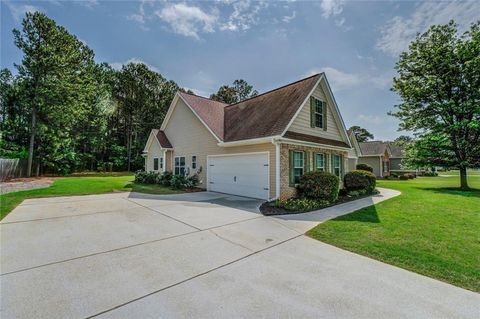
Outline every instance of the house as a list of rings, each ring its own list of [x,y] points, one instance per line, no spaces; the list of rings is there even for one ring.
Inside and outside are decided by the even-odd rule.
[[[402,161],[405,156],[403,147],[392,143],[390,143],[389,146],[391,152],[390,161],[390,171],[402,171],[402,164],[401,166]]]
[[[176,93],[160,129],[152,130],[144,149],[145,167],[147,171],[171,171],[175,174],[193,175],[198,173],[200,181],[199,186],[208,190],[262,199],[287,198],[296,195],[295,185],[304,173],[314,170],[320,170],[332,172],[341,178],[349,170],[348,153],[352,147],[341,115],[325,75],[320,73],[235,104],[229,105],[202,97],[181,92]]]
[[[362,155],[360,147],[355,134],[350,128],[348,131],[347,129],[347,134],[349,138],[352,147],[348,152],[348,156],[347,154],[348,160],[348,171],[351,171],[356,169],[356,165],[358,164],[358,158]]]
[[[390,175],[390,159],[392,155],[391,152],[389,143],[380,141],[370,141],[359,143],[359,147],[362,155],[358,159],[358,164],[366,164],[370,165],[373,169],[373,173],[378,177],[384,177]]]

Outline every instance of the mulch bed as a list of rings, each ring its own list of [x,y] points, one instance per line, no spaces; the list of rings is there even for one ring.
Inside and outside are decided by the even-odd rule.
[[[282,215],[307,213],[309,212],[326,208],[345,203],[364,198],[379,194],[378,190],[373,192],[374,193],[362,195],[357,197],[353,197],[345,195],[339,195],[337,201],[330,205],[320,208],[308,211],[294,211],[279,207],[274,207],[270,205],[270,202],[264,202],[259,208],[261,213],[266,216]]]

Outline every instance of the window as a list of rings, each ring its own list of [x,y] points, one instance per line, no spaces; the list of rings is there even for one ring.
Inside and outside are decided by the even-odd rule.
[[[389,170],[389,162],[387,161],[383,161],[383,170],[384,172],[388,172]]]
[[[161,157],[160,160],[160,169],[163,170],[163,157]]]
[[[158,171],[159,165],[159,160],[158,158],[154,158],[153,161],[153,169],[154,171]]]
[[[326,129],[326,103],[312,96],[310,99],[311,115],[311,127],[313,128],[318,127],[316,128],[321,128]]]
[[[185,157],[183,156],[178,156],[180,157],[175,157],[175,161],[174,172],[175,175],[185,175]]]
[[[302,152],[293,152],[293,180],[295,184],[299,183],[300,179],[300,178],[304,173],[304,153]]]
[[[342,156],[338,155],[332,155],[332,164],[333,172],[336,176],[341,177],[342,172],[341,171],[341,164]]]
[[[315,154],[315,170],[320,171],[325,171],[325,154]]]
[[[197,158],[196,156],[192,156],[192,163],[191,167],[192,169],[196,169],[197,167]]]

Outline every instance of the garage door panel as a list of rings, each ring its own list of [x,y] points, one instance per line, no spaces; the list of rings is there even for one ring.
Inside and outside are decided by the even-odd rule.
[[[269,191],[269,182],[268,167],[269,156],[265,153],[260,154],[238,155],[229,156],[209,157],[209,184],[210,190],[215,191],[243,196],[268,199]]]

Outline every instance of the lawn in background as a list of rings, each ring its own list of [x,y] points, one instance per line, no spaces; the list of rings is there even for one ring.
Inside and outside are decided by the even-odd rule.
[[[347,250],[453,284],[480,293],[480,178],[471,174],[469,180],[470,187],[475,188],[470,191],[459,191],[459,176],[439,177],[420,177],[416,179],[404,181],[394,180],[379,180],[378,186],[402,191],[401,195],[380,203],[334,219],[319,225],[308,232],[311,237]]]
[[[167,194],[178,193],[182,191],[173,190],[159,185],[147,185],[137,184],[133,182],[134,176],[130,174],[110,175],[101,174],[93,176],[80,176],[60,178],[56,180],[47,188],[36,189],[9,193],[0,195],[0,219],[2,219],[24,200],[31,198],[62,196],[85,195],[125,191],[132,191],[156,194]]]

